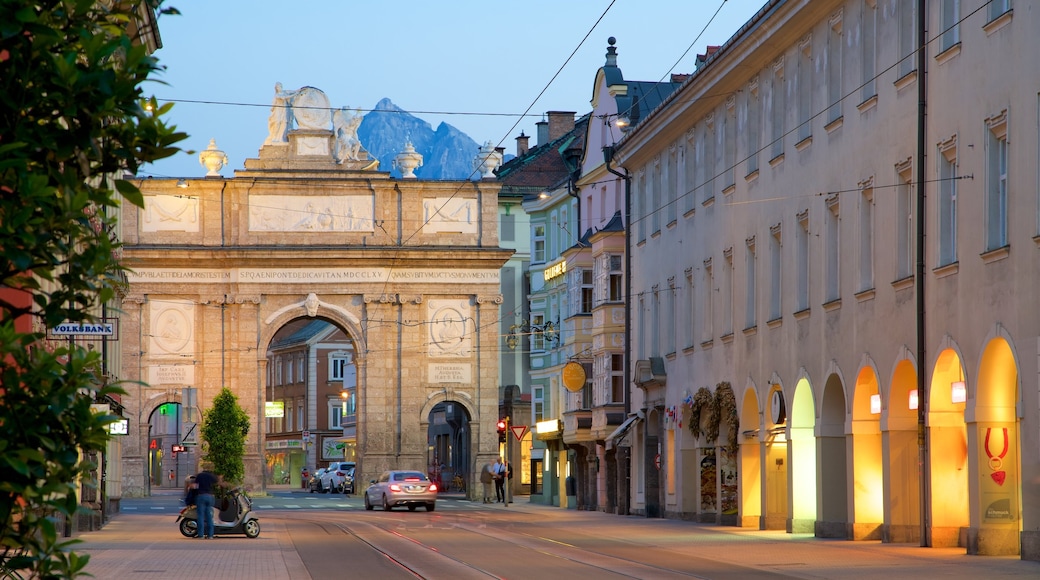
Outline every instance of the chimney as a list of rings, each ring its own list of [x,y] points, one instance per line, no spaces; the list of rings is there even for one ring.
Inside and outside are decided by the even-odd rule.
[[[549,125],[547,120],[543,120],[536,122],[537,145],[542,145],[549,142]]]
[[[575,112],[557,111],[547,111],[548,119],[548,140],[552,141],[561,137],[575,128]]]
[[[529,137],[525,135],[522,131],[520,135],[516,139],[517,144],[516,153],[517,157],[522,156],[528,152],[529,148]]]

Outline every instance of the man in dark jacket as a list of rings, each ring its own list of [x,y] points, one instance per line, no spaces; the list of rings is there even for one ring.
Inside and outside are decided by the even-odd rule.
[[[213,510],[215,503],[214,493],[219,481],[216,475],[205,469],[195,476],[195,485],[197,492],[196,503],[198,518],[197,538],[213,539],[215,534],[215,528],[213,516]]]

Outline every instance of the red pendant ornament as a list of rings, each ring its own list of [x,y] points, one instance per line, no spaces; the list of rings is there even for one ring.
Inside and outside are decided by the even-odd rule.
[[[990,448],[990,438],[993,428],[987,428],[984,443],[985,450],[989,459],[989,466],[992,472],[991,477],[998,485],[1002,486],[1006,480],[1006,471],[1002,470],[1002,461],[1009,449],[1009,445],[1008,428],[1000,428],[1003,436],[1003,447],[999,454],[994,455]]]

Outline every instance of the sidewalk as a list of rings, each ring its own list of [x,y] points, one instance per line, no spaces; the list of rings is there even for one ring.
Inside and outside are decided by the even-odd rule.
[[[679,521],[617,516],[595,512],[578,512],[591,517],[577,526],[599,526],[616,518],[631,526],[625,527],[635,540],[651,541],[655,537],[677,541],[670,549],[702,555],[710,552],[712,560],[750,565],[801,578],[942,578],[956,580],[987,578],[1040,578],[1040,564],[1011,557],[966,556],[963,549],[922,548],[916,545],[817,539],[807,534],[793,535],[778,531],[760,531]],[[145,578],[152,580],[181,580],[185,578],[218,578],[222,580],[305,580],[311,578],[288,534],[281,518],[263,518],[261,537],[252,540],[242,536],[223,536],[211,541],[183,537],[176,528],[176,514],[117,514],[103,529],[77,535],[83,542],[75,547],[77,553],[91,555],[86,571],[98,579]],[[519,503],[481,505],[481,509],[496,509],[544,515],[559,514],[561,508],[528,503],[526,495]],[[460,494],[443,500],[467,502]]]

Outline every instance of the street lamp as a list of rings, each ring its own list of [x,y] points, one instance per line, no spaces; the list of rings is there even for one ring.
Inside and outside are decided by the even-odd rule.
[[[515,350],[519,344],[522,336],[529,335],[538,335],[551,343],[559,340],[559,327],[551,321],[546,322],[540,325],[532,324],[529,321],[523,320],[518,324],[510,325],[509,334],[506,338],[506,344],[511,350]]]

